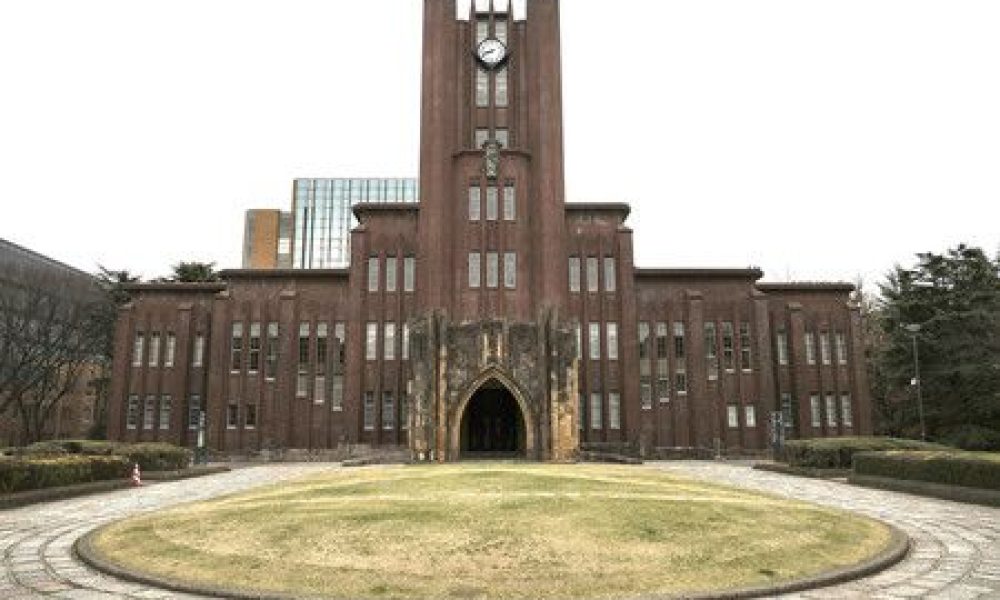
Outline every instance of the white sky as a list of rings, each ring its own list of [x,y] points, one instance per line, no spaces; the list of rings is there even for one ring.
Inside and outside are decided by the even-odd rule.
[[[567,0],[562,3],[568,200],[630,202],[639,266],[762,266],[770,279],[877,279],[896,262],[910,263],[915,251],[940,250],[964,241],[995,251],[1000,245],[1000,7],[996,0]],[[217,261],[221,267],[240,266],[244,209],[288,206],[293,177],[416,176],[418,164],[421,2],[417,0],[0,0],[0,236],[83,269],[124,268],[153,278],[180,260]]]

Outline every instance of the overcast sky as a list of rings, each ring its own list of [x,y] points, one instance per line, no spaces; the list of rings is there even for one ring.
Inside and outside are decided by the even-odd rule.
[[[914,253],[969,242],[995,252],[1000,243],[1000,3],[995,0],[568,0],[562,3],[567,192],[569,201],[623,201],[632,204],[638,266],[762,266],[771,280],[877,279],[896,262],[910,263]],[[91,272],[98,264],[157,277],[179,260],[215,261],[222,267],[239,266],[245,209],[289,206],[292,179],[299,177],[417,176],[422,1],[416,0],[2,0],[0,9],[0,236]]]

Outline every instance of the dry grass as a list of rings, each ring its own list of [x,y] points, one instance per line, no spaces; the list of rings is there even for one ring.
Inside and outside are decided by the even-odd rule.
[[[676,593],[773,583],[856,563],[880,551],[891,539],[888,529],[873,521],[818,507],[692,481],[638,468],[483,463],[436,467],[401,467],[345,471],[125,521],[105,531],[96,542],[99,549],[124,566],[174,578],[294,594],[352,598],[611,598],[648,593]]]

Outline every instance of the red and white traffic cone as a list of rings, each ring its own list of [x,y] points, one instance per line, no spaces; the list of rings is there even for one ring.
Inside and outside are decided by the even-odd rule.
[[[132,471],[131,480],[133,486],[138,487],[142,485],[141,479],[141,475],[139,466],[136,462]]]

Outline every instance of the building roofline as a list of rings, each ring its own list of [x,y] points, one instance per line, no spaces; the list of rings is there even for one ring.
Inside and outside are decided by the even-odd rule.
[[[190,292],[213,293],[227,290],[227,284],[223,282],[146,282],[142,283],[125,284],[121,286],[123,290],[133,292],[173,292],[186,293]]]
[[[759,291],[768,292],[853,292],[857,289],[854,284],[846,282],[762,282],[757,285]]]
[[[609,212],[623,214],[626,219],[631,213],[631,207],[629,204],[620,202],[581,202],[577,203],[565,203],[566,212]]]
[[[345,278],[349,276],[349,269],[233,269],[220,271],[220,277],[226,280],[243,279],[295,279]]]
[[[684,278],[697,277],[719,279],[749,279],[756,281],[763,277],[763,271],[755,267],[748,268],[635,268],[635,277],[650,278]]]
[[[353,206],[352,211],[356,218],[361,219],[361,215],[366,213],[381,212],[419,212],[420,208],[420,203],[370,203],[360,203]]]
[[[77,275],[85,276],[89,279],[96,281],[97,279],[94,275],[72,266],[10,241],[4,238],[0,238],[0,246],[6,246],[13,251],[30,256],[31,258],[39,260],[51,266],[70,271]]]

